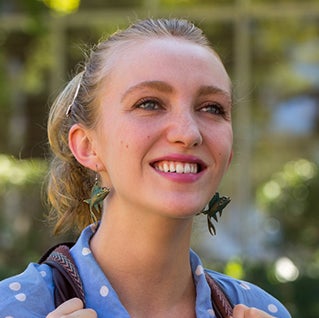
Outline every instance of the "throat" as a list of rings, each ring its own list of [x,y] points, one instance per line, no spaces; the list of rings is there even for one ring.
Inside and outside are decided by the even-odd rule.
[[[184,307],[188,307],[188,312],[195,308],[195,288],[191,268],[189,250],[192,224],[192,220],[175,220],[148,214],[134,213],[128,222],[126,213],[118,209],[109,209],[103,216],[100,226],[90,242],[90,246],[95,259],[117,293],[121,301],[132,317],[182,317],[176,313]],[[154,312],[163,314],[157,316]],[[185,317],[194,317],[187,315],[181,315]]]
[[[91,240],[91,250],[99,265],[117,293],[121,301],[132,317],[137,317],[141,318],[148,317],[194,317],[195,299],[196,295],[190,263],[189,252],[189,242],[179,241],[178,245],[176,241],[169,244],[158,244],[154,238],[149,238],[138,236],[114,235],[113,237],[104,233],[100,227]],[[187,314],[181,316],[181,311],[185,310],[187,307]]]
[[[141,288],[139,295],[134,295],[137,299],[132,301],[131,296],[127,303],[124,299],[123,303],[132,318],[146,318],[150,317],[155,318],[195,318],[196,314],[195,310],[196,306],[196,289],[191,278],[186,285],[175,284],[175,290],[164,287],[163,289],[156,288],[157,286],[152,290],[148,288]]]
[[[139,280],[154,280],[154,283],[159,282],[163,282],[165,278],[170,279],[174,279],[180,275],[189,275],[191,272],[189,256],[189,239],[169,240],[166,242],[157,237],[145,237],[143,233],[132,235],[103,235],[100,228],[90,242],[92,252],[100,266],[106,274],[112,274],[112,272],[124,274],[128,276],[138,277]]]

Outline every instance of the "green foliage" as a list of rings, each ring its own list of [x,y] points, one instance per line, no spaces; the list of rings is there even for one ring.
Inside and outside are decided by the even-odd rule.
[[[68,14],[73,13],[78,10],[80,4],[80,0],[43,0],[44,3],[51,9],[60,14]]]
[[[4,154],[0,154],[0,280],[6,277],[19,273],[31,262],[37,261],[42,253],[52,245],[60,241],[74,240],[72,233],[68,236],[55,238],[49,230],[50,226],[46,220],[43,205],[42,188],[48,166],[46,161],[41,159],[33,160],[18,160],[10,156]]]
[[[311,278],[304,276],[299,276],[295,281],[289,282],[279,282],[276,276],[276,269],[273,263],[244,263],[244,267],[246,271],[245,279],[254,283],[270,293],[282,302],[287,308],[291,314],[292,317],[297,318],[317,318],[319,313],[318,299],[319,289],[319,278]]]
[[[184,6],[209,5],[207,4],[214,5],[225,5],[234,3],[234,0],[216,0],[212,2],[211,0],[160,0],[160,3],[165,6],[172,7]]]
[[[0,101],[1,99],[0,107],[0,111],[4,116],[7,114],[3,113],[7,110],[7,107],[5,107],[7,104],[9,100],[9,90],[8,83],[6,83],[5,76],[5,66],[4,68],[5,62],[5,57],[2,51],[0,49]],[[0,31],[0,46],[1,44],[1,33]]]
[[[53,65],[54,64],[52,56],[48,52],[48,48],[50,45],[50,40],[47,36],[43,35],[43,36],[36,38],[30,50],[32,53],[28,54],[28,59],[27,59],[22,79],[23,83],[21,86],[25,92],[31,94],[36,95],[44,91],[47,86],[46,80],[48,72]]]
[[[40,217],[36,215],[37,211],[41,211],[41,187],[42,181],[47,169],[47,164],[42,160],[17,160],[1,153],[0,158],[0,260],[0,279],[11,274],[21,271],[29,261],[38,259],[35,256],[39,245],[37,241],[40,240],[40,234],[46,236],[38,230],[41,226]]]
[[[281,171],[273,175],[271,179],[261,186],[258,192],[258,200],[263,206],[269,209],[278,209],[279,206],[291,205],[295,213],[301,213],[305,210],[306,200],[309,194],[309,187],[311,187],[312,183],[318,176],[319,169],[316,164],[305,159],[299,159],[299,160],[286,163]]]
[[[0,194],[2,194],[10,187],[24,187],[30,184],[39,183],[40,179],[42,181],[45,171],[46,173],[47,166],[46,162],[42,160],[17,160],[14,158],[4,154],[0,154]]]
[[[276,244],[280,244],[280,249],[301,266],[303,266],[303,273],[310,274],[319,277],[318,264],[319,245],[318,218],[319,169],[318,164],[305,159],[301,159],[286,163],[282,170],[277,173],[269,180],[260,187],[257,193],[257,201],[267,217],[278,221],[280,225],[280,235]]]
[[[239,259],[234,259],[236,260],[231,260],[225,264],[224,273],[237,279],[243,279],[245,275],[245,271],[241,260]]]

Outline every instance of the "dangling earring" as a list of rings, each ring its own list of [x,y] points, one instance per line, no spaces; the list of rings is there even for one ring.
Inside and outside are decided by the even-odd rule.
[[[207,217],[208,229],[211,235],[216,235],[216,230],[214,224],[213,226],[212,217],[217,223],[218,221],[217,214],[219,211],[219,217],[221,217],[223,209],[228,205],[231,200],[230,197],[228,197],[224,196],[220,197],[218,192],[217,192],[210,201],[206,209],[205,209],[200,213],[207,215]]]
[[[98,178],[97,174],[96,174],[94,186],[92,187],[91,194],[90,198],[83,201],[88,204],[89,204],[89,207],[91,218],[94,224],[98,224],[98,220],[95,213],[100,214],[101,214],[102,203],[103,201],[109,193],[110,192],[110,188],[106,187],[100,187],[98,183]]]

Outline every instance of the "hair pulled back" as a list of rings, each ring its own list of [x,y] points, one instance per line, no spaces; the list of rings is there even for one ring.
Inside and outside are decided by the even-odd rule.
[[[108,76],[112,68],[112,58],[121,51],[125,51],[129,43],[133,44],[150,39],[166,37],[176,37],[210,48],[208,41],[201,30],[187,20],[181,19],[146,19],[133,24],[123,31],[118,31],[94,47],[91,51],[82,71],[73,78],[55,100],[50,110],[48,122],[48,137],[53,156],[51,162],[48,177],[48,200],[50,207],[49,219],[55,223],[54,229],[56,233],[73,228],[80,231],[91,222],[88,205],[82,201],[89,198],[95,177],[95,172],[79,164],[73,155],[68,144],[68,136],[70,128],[77,123],[89,128],[94,128],[98,120],[98,105],[97,98],[101,81]],[[101,215],[97,215],[98,220]]]

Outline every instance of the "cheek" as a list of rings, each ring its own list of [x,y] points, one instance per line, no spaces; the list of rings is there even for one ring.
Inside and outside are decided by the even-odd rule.
[[[136,134],[135,138],[132,134],[132,132],[126,132],[123,137],[123,134],[120,139],[120,145],[126,149],[130,149],[130,145],[143,144],[148,141],[150,140],[151,136],[149,135],[142,134],[140,135]]]
[[[132,119],[123,121],[114,128],[113,134],[113,139],[118,140],[123,151],[128,150],[133,150],[131,149],[137,150],[146,147],[149,140],[154,137],[156,129],[155,130],[155,125],[149,125],[146,120],[141,121]]]
[[[112,137],[112,141],[110,147],[109,147],[116,157],[121,161],[129,159],[136,158],[143,155],[143,151],[145,151],[148,147],[150,136],[145,134],[144,130],[139,127],[133,128],[135,127],[129,127],[122,125],[126,128],[121,128],[116,130]]]
[[[125,149],[129,149],[129,142],[128,144],[127,140],[120,140],[120,145],[122,149],[123,147],[124,151]]]
[[[219,160],[224,162],[228,166],[232,156],[233,137],[231,129],[221,129],[218,131],[214,131],[216,132],[211,134],[210,143],[212,151],[216,151],[216,155],[217,155]]]

